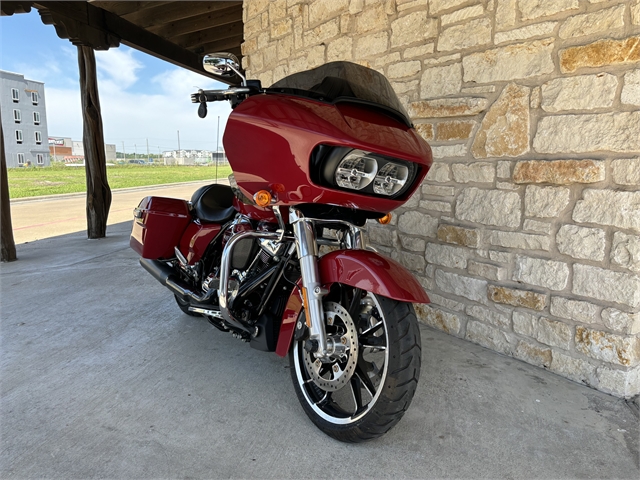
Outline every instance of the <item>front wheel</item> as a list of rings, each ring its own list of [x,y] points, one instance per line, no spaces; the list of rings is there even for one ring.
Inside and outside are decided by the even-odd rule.
[[[341,302],[326,301],[324,305],[327,335],[335,345],[342,344],[329,359],[316,359],[313,353],[306,350],[304,340],[295,341],[290,354],[291,372],[295,390],[305,412],[317,427],[332,437],[344,442],[361,442],[379,437],[391,429],[401,418],[409,407],[415,392],[420,374],[421,354],[420,334],[413,306],[357,289],[349,289],[349,294],[343,294]]]

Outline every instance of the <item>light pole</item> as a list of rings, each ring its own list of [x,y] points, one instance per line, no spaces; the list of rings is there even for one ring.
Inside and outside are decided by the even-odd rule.
[[[181,154],[180,143],[180,139],[179,130],[177,131],[178,147],[178,158]]]
[[[217,131],[217,137],[216,158],[216,168],[215,173],[216,179],[216,183],[218,183],[218,173],[219,153],[219,132],[220,116],[218,116]]]

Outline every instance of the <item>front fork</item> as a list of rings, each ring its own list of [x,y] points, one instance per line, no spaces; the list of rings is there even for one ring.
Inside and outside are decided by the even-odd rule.
[[[290,208],[290,223],[292,224],[301,272],[303,301],[305,305],[307,321],[307,326],[310,331],[309,339],[317,344],[314,354],[318,358],[326,358],[335,353],[335,345],[329,345],[326,333],[323,306],[323,298],[329,291],[321,286],[318,267],[318,245],[314,225],[314,219],[306,218],[297,208]],[[349,224],[350,229],[346,239],[347,248],[354,249],[361,249],[365,247],[361,230]]]

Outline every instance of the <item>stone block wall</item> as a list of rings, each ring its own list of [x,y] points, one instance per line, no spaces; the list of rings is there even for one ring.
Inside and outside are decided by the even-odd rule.
[[[640,393],[640,64],[640,0],[244,0],[245,66],[249,76],[269,85],[283,76],[336,60],[348,60],[372,67],[387,76],[411,115],[418,131],[432,146],[435,163],[420,191],[396,214],[393,226],[368,225],[371,242],[415,273],[432,299],[432,305],[417,307],[421,320],[439,329],[618,396],[630,397]]]

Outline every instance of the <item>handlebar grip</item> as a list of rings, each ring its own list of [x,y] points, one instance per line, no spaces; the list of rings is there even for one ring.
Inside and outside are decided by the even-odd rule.
[[[225,100],[228,98],[226,94],[214,91],[203,91],[196,93],[192,94],[191,97],[192,103],[200,103],[217,101],[221,100]]]
[[[205,92],[207,100],[208,101],[212,101],[225,100],[227,99],[227,95],[222,93],[209,92]]]

